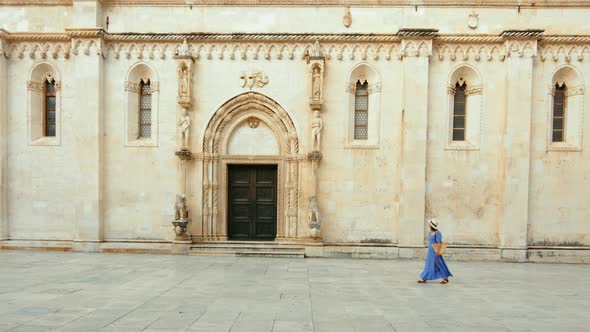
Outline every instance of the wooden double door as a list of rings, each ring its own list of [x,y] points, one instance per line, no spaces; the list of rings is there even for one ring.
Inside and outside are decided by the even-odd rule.
[[[274,240],[277,232],[277,165],[228,165],[228,234],[230,240]]]

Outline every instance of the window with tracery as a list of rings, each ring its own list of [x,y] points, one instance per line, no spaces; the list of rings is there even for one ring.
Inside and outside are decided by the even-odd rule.
[[[565,123],[566,97],[566,85],[564,84],[560,85],[556,82],[555,88],[555,92],[553,98],[552,126],[552,142],[564,142]]]
[[[44,117],[44,136],[52,137],[56,137],[56,94],[55,81],[52,80],[51,83],[47,78],[44,83],[45,108]]]
[[[151,136],[152,100],[152,96],[151,92],[150,79],[146,83],[141,79],[140,86],[140,96],[139,125],[139,138],[150,138]]]
[[[453,106],[452,133],[452,141],[465,141],[466,107],[466,85],[465,81],[461,86],[457,81],[455,88]]]
[[[354,139],[363,140],[368,140],[368,109],[369,99],[368,82],[361,83],[359,79],[356,84],[355,95],[355,101],[354,124]]]

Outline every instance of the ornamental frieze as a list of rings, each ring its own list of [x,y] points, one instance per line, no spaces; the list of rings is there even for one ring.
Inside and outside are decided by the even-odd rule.
[[[122,59],[142,59],[159,60],[171,59],[178,51],[184,37],[188,39],[188,50],[195,59],[215,61],[264,60],[296,60],[307,59],[314,50],[314,40],[320,40],[320,49],[326,60],[338,61],[401,60],[408,56],[432,56],[440,61],[502,61],[509,56],[537,56],[542,61],[583,61],[590,53],[590,36],[544,36],[522,37],[482,35],[430,35],[423,39],[397,34],[239,34],[239,36],[227,34],[109,34],[99,29],[91,29],[69,30],[64,33],[10,33],[0,29],[0,38],[2,49],[6,58],[55,59],[61,58],[68,59],[72,56],[90,56],[97,55],[115,60]]]

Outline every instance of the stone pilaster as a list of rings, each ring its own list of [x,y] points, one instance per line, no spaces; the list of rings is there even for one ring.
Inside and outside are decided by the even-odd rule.
[[[310,127],[311,131],[310,152],[307,159],[311,162],[312,180],[312,192],[309,198],[309,216],[308,225],[310,228],[310,236],[315,239],[321,239],[321,215],[319,205],[320,200],[318,188],[319,184],[319,171],[320,161],[322,157],[321,150],[321,139],[323,128],[323,123],[321,119],[322,104],[324,99],[323,92],[323,86],[325,67],[325,59],[318,39],[316,40],[313,48],[310,54],[308,54],[309,72],[309,103],[312,114],[312,118]]]
[[[425,227],[424,223],[426,182],[426,161],[427,144],[429,61],[432,54],[432,40],[437,30],[425,29],[403,29],[398,33],[402,39],[402,46],[401,53],[402,59],[403,83],[401,125],[402,134],[401,151],[400,209],[399,224],[399,257],[406,258],[420,256],[424,246],[424,235]]]
[[[103,171],[102,167],[103,149],[103,125],[104,121],[103,104],[103,83],[104,64],[103,57],[104,49],[103,30],[99,28],[92,29],[67,29],[66,31],[72,38],[73,51],[75,55],[73,60],[75,69],[71,74],[71,104],[76,105],[71,114],[72,127],[76,130],[77,139],[73,140],[67,144],[76,144],[78,156],[75,162],[81,171],[81,178],[78,187],[77,198],[78,206],[76,228],[74,234],[74,250],[81,251],[98,251],[103,237]]]
[[[7,67],[6,60],[4,53],[7,47],[5,39],[6,33],[4,30],[0,29],[0,241],[7,239],[8,237],[7,202],[7,178],[6,174],[7,168],[7,145],[6,136],[7,91]]]
[[[503,175],[501,180],[503,185],[499,229],[500,245],[503,259],[519,261],[526,260],[528,214],[529,180],[531,151],[531,126],[533,78],[533,59],[537,53],[537,39],[542,35],[542,31],[531,30],[521,31],[505,31],[500,35],[505,39],[506,59],[506,102],[502,140],[501,155],[501,168]]]

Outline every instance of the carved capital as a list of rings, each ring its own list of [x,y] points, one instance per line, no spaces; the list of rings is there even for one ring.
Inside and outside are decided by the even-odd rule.
[[[584,86],[578,86],[574,87],[568,87],[565,92],[565,96],[570,96],[583,95],[584,93]]]
[[[125,82],[125,91],[131,91],[129,92],[139,93],[140,91],[140,89],[139,84],[131,82]]]
[[[465,90],[465,94],[466,96],[477,95],[481,95],[483,91],[481,86],[475,86],[470,88],[469,88]]]
[[[375,93],[381,92],[382,88],[382,86],[381,82],[376,82],[373,84],[369,85],[368,92],[369,95]]]
[[[318,151],[314,151],[309,153],[308,152],[307,159],[310,161],[317,161],[321,160],[322,156],[322,154]]]
[[[34,81],[30,80],[32,81],[27,81],[27,89],[30,91],[40,91],[40,92],[44,91],[44,82]]]

